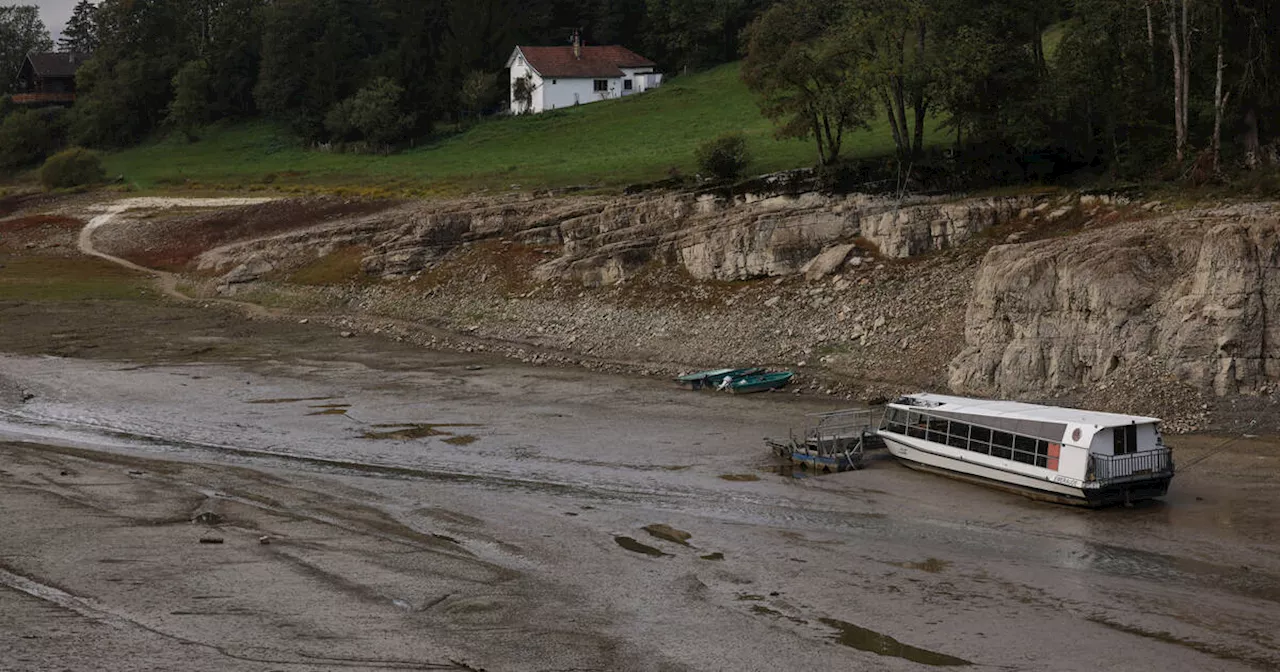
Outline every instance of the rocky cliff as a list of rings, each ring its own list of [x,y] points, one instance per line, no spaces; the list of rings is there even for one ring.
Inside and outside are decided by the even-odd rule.
[[[1035,204],[1034,198],[941,199],[919,197],[892,199],[860,195],[834,196],[809,193],[788,196],[770,195],[661,194],[608,198],[522,197],[415,203],[359,219],[221,247],[201,255],[199,269],[232,274],[228,280],[239,282],[346,245],[368,249],[363,266],[371,274],[389,278],[417,273],[462,243],[499,238],[548,247],[554,253],[534,271],[539,280],[570,278],[591,286],[612,285],[653,262],[682,268],[694,278],[704,280],[740,280],[806,273],[811,279],[831,274],[848,263],[858,265],[868,256],[904,258],[959,245],[988,229],[1011,220]]]
[[[965,349],[950,365],[950,384],[958,391],[1006,396],[1089,390],[1139,376],[1155,389],[1167,381],[1179,381],[1220,395],[1271,393],[1280,380],[1280,207],[1253,204],[1187,212],[1032,243],[992,247],[977,274],[966,317]]]

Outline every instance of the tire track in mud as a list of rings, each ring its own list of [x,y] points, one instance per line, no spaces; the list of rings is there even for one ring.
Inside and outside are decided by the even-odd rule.
[[[408,670],[474,670],[470,666],[454,661],[443,663],[369,659],[330,658],[300,652],[290,655],[267,657],[273,652],[268,650],[256,655],[233,652],[224,647],[168,633],[112,610],[92,598],[80,597],[0,566],[0,585],[75,613],[85,618],[121,630],[136,628],[170,640],[215,651],[225,657],[241,661],[274,665],[314,667],[349,667]]]

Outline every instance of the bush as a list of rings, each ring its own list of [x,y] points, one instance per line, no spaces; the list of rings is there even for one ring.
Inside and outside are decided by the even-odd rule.
[[[722,180],[733,180],[741,177],[751,160],[746,145],[746,137],[741,133],[731,133],[701,144],[696,150],[695,157],[701,170]]]
[[[48,189],[70,188],[89,185],[101,182],[105,179],[105,173],[99,157],[96,153],[80,147],[72,147],[49,158],[40,171],[40,178],[43,185]]]
[[[65,113],[60,108],[36,110],[17,110],[5,116],[0,124],[0,170],[8,170],[37,165],[64,145],[67,125]]]
[[[402,113],[400,107],[405,90],[394,81],[385,77],[378,77],[353,96],[335,105],[329,112],[325,121],[325,128],[338,140],[362,140],[376,146],[385,146],[403,139],[413,127],[413,117]]]

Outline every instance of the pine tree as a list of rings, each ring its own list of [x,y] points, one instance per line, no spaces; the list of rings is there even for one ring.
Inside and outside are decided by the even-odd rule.
[[[85,53],[92,53],[98,45],[98,39],[96,17],[97,7],[88,0],[80,0],[76,6],[59,42],[59,46],[62,51]]]

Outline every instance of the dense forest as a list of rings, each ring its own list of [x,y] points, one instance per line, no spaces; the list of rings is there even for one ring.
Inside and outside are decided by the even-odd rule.
[[[1166,178],[1280,163],[1280,3],[1268,0],[497,0],[105,0],[80,2],[59,47],[93,54],[78,76],[79,98],[69,113],[16,112],[0,102],[0,169],[36,160],[64,143],[106,148],[128,146],[160,130],[196,136],[211,121],[262,116],[284,122],[306,141],[389,146],[500,109],[507,96],[503,65],[515,44],[564,44],[572,31],[581,30],[588,43],[621,43],[652,57],[671,75],[744,58],[743,77],[782,135],[813,139],[817,164],[837,163],[844,135],[874,119],[887,119],[900,158],[926,154],[925,127],[939,121],[952,148],[973,157],[1019,157],[1015,178],[1027,178],[1028,157],[1047,157],[1046,174],[1071,164],[1133,176],[1159,169]],[[0,95],[6,92],[25,52],[52,45],[33,8],[0,7]]]

